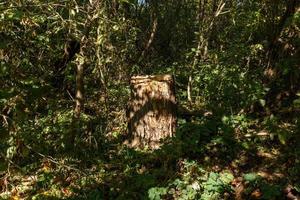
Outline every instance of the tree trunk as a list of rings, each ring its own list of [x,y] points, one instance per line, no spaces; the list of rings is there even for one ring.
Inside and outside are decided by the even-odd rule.
[[[132,147],[140,147],[147,146],[153,149],[160,147],[160,140],[165,138],[174,136],[176,125],[176,100],[175,95],[174,80],[171,75],[156,75],[154,76],[135,76],[131,78],[131,101],[129,105],[129,121],[128,123],[129,133],[131,137],[129,142]]]
[[[73,115],[71,127],[70,132],[68,138],[67,148],[74,148],[75,140],[77,134],[78,136],[79,132],[80,116],[84,106],[84,62],[78,59],[78,62],[76,68],[76,85],[75,98],[75,102],[74,115]]]
[[[80,117],[80,114],[83,108],[83,103],[84,99],[83,92],[84,88],[83,81],[83,65],[84,64],[80,63],[77,65],[76,74],[76,101],[74,113],[75,113],[75,117],[78,118]]]

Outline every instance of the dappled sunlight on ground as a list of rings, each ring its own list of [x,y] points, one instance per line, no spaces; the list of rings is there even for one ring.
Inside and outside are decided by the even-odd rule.
[[[186,196],[190,199],[208,199],[212,197],[219,199],[283,199],[287,194],[297,195],[298,188],[299,160],[297,147],[292,145],[292,141],[286,141],[286,144],[282,144],[275,138],[258,134],[252,137],[246,137],[237,140],[233,129],[218,119],[210,118],[182,124],[178,129],[177,137],[166,139],[163,146],[159,150],[135,149],[122,145],[122,134],[117,137],[111,137],[102,144],[102,151],[86,158],[83,154],[78,157],[71,158],[67,152],[64,157],[58,158],[47,156],[21,168],[16,167],[13,174],[6,177],[1,196],[3,198],[10,196],[14,199],[29,197],[37,199],[141,199],[154,199],[158,197],[164,199],[177,199]],[[287,187],[292,189],[288,192],[284,192]],[[22,168],[27,169],[26,173],[22,173]]]

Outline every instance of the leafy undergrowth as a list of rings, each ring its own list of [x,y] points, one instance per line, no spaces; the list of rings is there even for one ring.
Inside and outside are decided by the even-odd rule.
[[[20,154],[22,162],[18,162],[17,158],[7,161],[8,167],[2,172],[0,181],[1,199],[148,199],[152,200],[167,199],[180,199],[184,200],[193,199],[209,200],[218,199],[296,199],[300,192],[300,165],[299,126],[296,121],[291,124],[278,120],[271,117],[262,121],[255,120],[241,114],[236,116],[224,117],[212,117],[193,119],[191,123],[179,119],[179,127],[176,137],[165,141],[160,149],[153,151],[146,149],[131,149],[122,144],[122,134],[111,134],[93,149],[88,149],[78,146],[71,151],[49,155],[45,155],[27,146],[27,153]]]

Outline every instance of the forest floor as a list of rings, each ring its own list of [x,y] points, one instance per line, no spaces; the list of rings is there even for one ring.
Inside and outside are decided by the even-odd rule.
[[[104,139],[102,144],[98,144],[98,150],[79,147],[76,147],[71,151],[53,155],[44,155],[29,148],[23,155],[28,157],[22,162],[17,164],[11,161],[9,169],[0,180],[0,199],[208,199],[299,199],[300,183],[299,139],[295,138],[293,134],[297,130],[292,124],[282,123],[279,129],[274,133],[255,125],[256,122],[245,125],[239,122],[234,126],[229,126],[228,119],[208,118],[194,119],[191,123],[180,119],[176,137],[166,140],[160,149],[152,151],[148,149],[132,149],[122,144],[123,134],[112,134]],[[281,136],[278,131],[283,131]]]

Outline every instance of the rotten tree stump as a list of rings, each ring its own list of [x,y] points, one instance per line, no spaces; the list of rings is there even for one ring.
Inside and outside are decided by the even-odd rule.
[[[137,147],[142,147],[147,146],[153,149],[160,147],[160,141],[165,138],[174,136],[175,132],[177,118],[176,115],[176,102],[175,93],[174,80],[172,75],[153,75],[151,76],[135,76],[131,78],[131,100],[129,104],[128,117],[128,127],[131,140],[129,140],[130,146]]]

